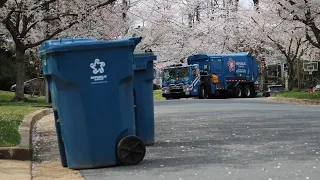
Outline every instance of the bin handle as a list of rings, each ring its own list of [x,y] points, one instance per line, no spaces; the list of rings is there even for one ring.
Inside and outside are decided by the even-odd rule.
[[[141,36],[139,37],[133,37],[128,39],[134,41],[135,45],[139,44],[141,42],[142,38]]]

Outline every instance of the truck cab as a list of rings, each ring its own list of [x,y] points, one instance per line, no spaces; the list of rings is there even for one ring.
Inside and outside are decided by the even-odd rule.
[[[186,98],[194,96],[197,92],[197,83],[200,79],[200,72],[198,63],[193,65],[176,65],[168,67],[167,67],[163,70],[162,79],[162,96],[166,98],[174,98],[172,99]]]

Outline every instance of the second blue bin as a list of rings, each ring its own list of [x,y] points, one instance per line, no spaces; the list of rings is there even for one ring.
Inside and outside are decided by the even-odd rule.
[[[153,90],[154,68],[153,61],[158,58],[151,52],[143,51],[134,51],[134,81],[133,88],[134,86],[135,108],[135,117],[136,135],[143,140],[145,145],[151,145],[155,142],[154,121],[154,109]]]

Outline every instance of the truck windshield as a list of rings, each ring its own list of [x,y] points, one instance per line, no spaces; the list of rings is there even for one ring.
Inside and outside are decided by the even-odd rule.
[[[181,67],[179,68],[175,68],[165,69],[164,72],[164,81],[170,81],[168,82],[175,81],[188,81],[189,79],[189,67]]]

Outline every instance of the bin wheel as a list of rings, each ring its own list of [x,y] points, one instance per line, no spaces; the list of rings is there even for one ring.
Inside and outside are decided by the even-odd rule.
[[[139,138],[136,136],[128,136],[120,140],[117,147],[117,155],[120,161],[125,165],[135,165],[139,163],[143,160],[144,157],[146,152],[146,148],[143,141]]]

